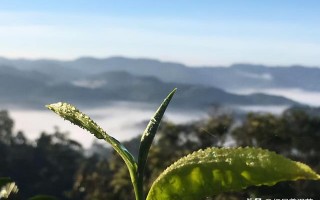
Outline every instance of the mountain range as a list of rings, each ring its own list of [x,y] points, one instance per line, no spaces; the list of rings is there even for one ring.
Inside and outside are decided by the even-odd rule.
[[[166,62],[150,59],[136,59],[121,57],[114,57],[103,59],[85,57],[70,61],[54,60],[36,60],[0,58],[0,104],[5,105],[36,106],[57,101],[67,101],[75,104],[92,105],[102,105],[110,101],[136,101],[154,103],[158,103],[168,92],[177,86],[178,92],[173,106],[183,108],[205,108],[215,105],[295,105],[298,103],[287,98],[259,93],[247,95],[234,94],[226,91],[250,89],[283,88],[291,88],[316,91],[320,91],[320,69],[315,67],[292,66],[288,67],[273,67],[260,65],[238,64],[227,67],[212,66],[192,67],[177,63]]]
[[[87,57],[83,57],[78,59],[69,61],[53,60],[38,60],[12,59],[0,58],[0,65],[13,66],[18,69],[41,72],[51,76],[60,72],[59,76],[53,77],[58,81],[81,78],[95,74],[112,71],[125,71],[131,74],[141,76],[153,76],[165,82],[171,82],[189,84],[193,84],[216,87],[227,90],[231,90],[253,88],[292,88],[305,90],[320,91],[320,68],[315,67],[295,66],[290,66],[286,67],[280,66],[270,66],[246,64],[235,64],[228,67],[218,66],[200,66],[192,67],[177,63],[167,62],[163,62],[151,59],[136,59],[121,57],[113,57],[102,59]]]

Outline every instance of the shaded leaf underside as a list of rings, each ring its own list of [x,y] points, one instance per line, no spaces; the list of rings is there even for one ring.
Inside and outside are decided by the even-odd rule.
[[[164,100],[157,110],[154,115],[149,122],[143,134],[142,135],[139,149],[138,162],[138,186],[142,193],[143,190],[143,186],[144,170],[147,160],[148,155],[151,145],[156,133],[159,126],[162,118],[165,112],[167,107],[176,91],[176,87]]]

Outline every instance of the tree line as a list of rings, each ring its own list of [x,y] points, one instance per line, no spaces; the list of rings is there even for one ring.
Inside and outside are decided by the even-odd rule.
[[[37,194],[51,195],[63,200],[72,200],[133,199],[134,195],[128,172],[121,158],[104,145],[94,144],[95,151],[89,155],[87,151],[77,142],[69,138],[67,134],[57,129],[52,133],[43,133],[34,141],[28,140],[23,132],[13,132],[14,121],[10,117],[8,111],[0,111],[0,177],[11,177],[19,187],[19,193],[11,197],[11,199],[26,199]],[[240,120],[231,115],[212,115],[204,120],[186,124],[177,124],[167,121],[162,123],[149,154],[148,164],[145,175],[146,184],[145,186],[146,192],[152,182],[165,168],[181,157],[193,151],[213,146],[255,146],[271,150],[297,161],[303,162],[309,165],[316,171],[320,172],[320,161],[319,157],[320,149],[320,115],[308,112],[302,109],[289,109],[279,116],[270,114],[250,113]],[[320,190],[320,183],[315,181],[282,182],[272,187],[251,187],[241,192],[226,193],[210,198],[217,200],[229,199],[240,200],[249,197],[272,198],[316,198]],[[127,148],[132,152],[138,151],[140,136],[124,143]]]

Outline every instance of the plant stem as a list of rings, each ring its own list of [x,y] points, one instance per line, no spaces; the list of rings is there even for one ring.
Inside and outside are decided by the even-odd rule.
[[[132,184],[134,189],[135,197],[136,200],[144,200],[143,197],[143,188],[144,187],[140,188],[138,172],[137,165],[136,162],[134,166],[128,166],[128,168]]]
[[[142,170],[142,175],[140,170],[140,173],[138,170],[138,176],[137,185],[137,189],[139,193],[139,200],[144,200],[143,185],[143,171],[145,170]]]
[[[135,199],[138,200],[144,200],[143,189],[144,188],[140,186],[144,186],[142,184],[138,184],[136,180],[135,182],[132,182],[134,189],[135,195]]]

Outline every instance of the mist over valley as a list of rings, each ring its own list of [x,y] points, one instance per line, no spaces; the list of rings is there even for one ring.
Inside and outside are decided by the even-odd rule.
[[[86,147],[90,146],[93,137],[89,134],[85,134],[83,130],[64,121],[45,109],[44,105],[61,101],[72,103],[88,114],[110,133],[123,141],[142,133],[143,129],[141,122],[147,122],[164,97],[174,88],[179,88],[168,110],[167,119],[177,123],[185,123],[206,118],[213,108],[221,108],[228,113],[267,112],[279,114],[292,106],[320,106],[320,97],[319,82],[320,69],[300,66],[276,67],[257,65],[241,64],[224,67],[211,66],[203,67],[192,67],[177,63],[164,62],[151,59],[136,59],[121,57],[112,57],[104,59],[86,57],[70,61],[50,60],[36,60],[0,58],[0,105],[2,110],[8,110],[15,121],[15,129],[24,131],[31,140],[37,138],[42,131],[53,132],[56,125],[62,131],[70,131],[71,137],[79,141]],[[299,79],[295,78],[299,75]]]

